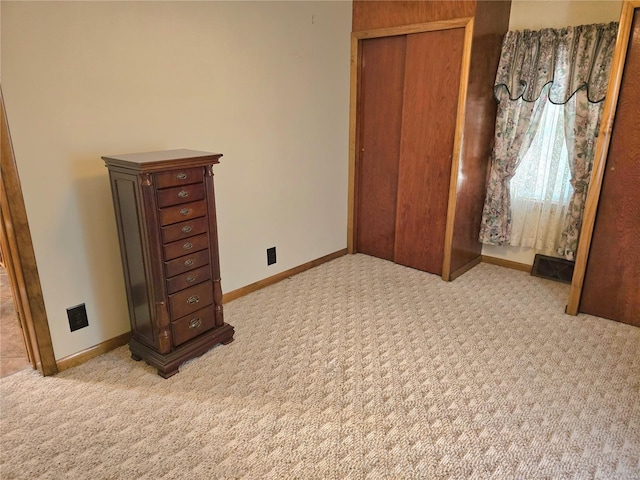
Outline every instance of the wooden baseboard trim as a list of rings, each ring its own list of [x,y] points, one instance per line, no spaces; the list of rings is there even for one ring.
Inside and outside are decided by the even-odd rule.
[[[72,355],[68,356],[56,361],[58,372],[77,366],[91,359],[128,343],[130,336],[130,332],[129,332],[113,338],[94,346]]]
[[[348,254],[346,248],[327,255],[290,269],[241,288],[234,290],[223,295],[223,304],[231,301],[271,285],[287,278],[298,274],[317,266]]]
[[[319,258],[262,280],[233,291],[227,293],[223,295],[223,303],[226,303],[295,275],[345,255],[348,253],[346,248],[333,253]],[[130,336],[130,331],[117,337],[111,339],[72,355],[68,356],[56,361],[58,371],[60,372],[79,365],[91,359],[128,343]]]
[[[450,278],[449,278],[451,281],[457,278],[482,262],[482,258],[483,257],[479,256],[474,259],[465,265],[450,274]]]
[[[481,258],[481,262],[496,265],[529,273],[531,273],[532,265],[516,262],[500,258],[482,255]]]

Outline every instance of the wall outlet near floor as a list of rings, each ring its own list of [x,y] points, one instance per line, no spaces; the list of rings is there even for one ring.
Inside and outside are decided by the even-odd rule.
[[[276,247],[272,247],[267,249],[267,264],[268,266],[276,263]]]
[[[71,332],[88,326],[88,321],[85,304],[84,303],[73,307],[67,308],[67,313],[70,329]]]

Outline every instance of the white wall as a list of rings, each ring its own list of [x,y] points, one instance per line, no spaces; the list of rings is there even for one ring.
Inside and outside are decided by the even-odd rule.
[[[1,24],[2,86],[57,360],[128,331],[128,314],[108,178],[101,155],[179,148],[187,148],[224,153],[215,175],[223,290],[227,292],[346,247],[348,140],[350,2],[2,2]],[[90,327],[70,333],[66,316],[66,307],[86,302]],[[278,264],[266,267],[266,247],[277,246]]]
[[[577,0],[569,0],[565,1],[559,0],[512,0],[509,30],[538,30],[544,28],[561,28],[566,26],[599,23],[605,23],[619,20],[622,4],[622,0],[606,0],[602,1],[590,0],[585,1]],[[533,249],[518,247],[502,247],[487,245],[483,245],[482,254],[520,263],[532,265],[537,251]]]
[[[567,26],[582,25],[618,21],[621,12],[622,0],[512,0],[510,16],[509,30],[538,30],[544,28],[561,28]]]

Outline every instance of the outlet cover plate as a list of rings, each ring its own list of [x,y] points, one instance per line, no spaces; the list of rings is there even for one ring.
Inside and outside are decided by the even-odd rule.
[[[267,264],[268,266],[276,263],[276,247],[272,247],[267,249]]]
[[[73,307],[67,308],[67,314],[69,322],[70,330],[71,332],[88,326],[88,321],[85,304],[77,305]]]

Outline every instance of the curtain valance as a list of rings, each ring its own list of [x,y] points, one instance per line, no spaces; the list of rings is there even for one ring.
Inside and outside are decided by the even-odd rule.
[[[550,83],[549,100],[556,104],[564,104],[580,89],[586,89],[589,101],[594,103],[601,102],[605,96],[618,26],[617,21],[606,24],[596,24],[567,27],[560,29],[549,28],[537,31],[511,31],[506,34],[502,46],[502,51],[494,88],[496,99],[504,98],[506,92],[512,101],[520,98],[531,103],[538,99],[544,86]]]

